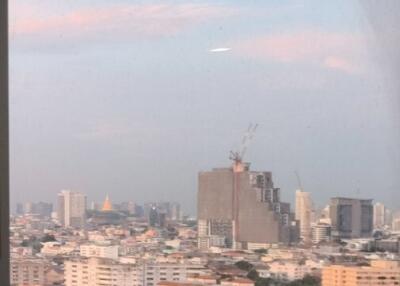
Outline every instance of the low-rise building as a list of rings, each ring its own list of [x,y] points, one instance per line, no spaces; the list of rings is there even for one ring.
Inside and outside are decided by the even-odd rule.
[[[89,244],[81,245],[80,248],[80,255],[84,257],[94,257],[105,258],[114,259],[114,260],[118,259],[118,254],[119,246],[117,245],[111,245],[96,243],[98,244]]]
[[[269,271],[271,275],[271,279],[272,278],[279,280],[287,281],[291,281],[304,278],[307,274],[311,274],[312,270],[310,266],[305,264],[299,263],[295,261],[276,261],[269,264],[267,265],[270,267]]]

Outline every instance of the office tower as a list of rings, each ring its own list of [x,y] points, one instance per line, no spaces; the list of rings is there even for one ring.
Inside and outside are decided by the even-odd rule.
[[[299,221],[300,232],[300,236],[304,242],[310,242],[311,238],[311,216],[313,212],[313,206],[310,193],[309,192],[305,192],[301,190],[297,190],[296,193],[295,208],[296,206],[295,213],[295,219]]]
[[[180,204],[176,202],[152,202],[150,203],[146,203],[144,206],[144,213],[145,217],[149,218],[150,214],[153,210],[154,209],[156,210],[158,214],[164,214],[165,219],[165,223],[167,221],[173,221],[180,220],[181,218],[181,213]],[[137,216],[140,213],[136,213]]]
[[[86,196],[83,194],[77,192],[73,192],[68,190],[62,190],[58,195],[58,209],[57,213],[59,222],[65,227],[76,227],[80,228],[84,227],[86,218]]]
[[[99,210],[99,204],[93,201],[90,203],[89,210],[95,211]]]
[[[24,204],[17,204],[17,213],[20,214],[35,214],[40,216],[41,217],[50,217],[53,210],[53,206],[51,203],[39,202],[35,203],[31,202],[28,202]]]
[[[178,221],[181,220],[182,217],[181,212],[181,208],[179,203],[176,202],[172,202],[170,208],[170,219],[174,221]]]
[[[329,224],[323,223],[316,223],[318,224],[313,224],[311,228],[312,238],[312,243],[317,244],[323,242],[329,242],[331,239],[331,227]]]
[[[271,172],[257,172],[249,170],[249,164],[236,161],[231,168],[216,168],[211,171],[199,172],[198,203],[198,247],[204,249],[214,245],[246,249],[267,247],[268,244],[282,242],[288,243],[297,236],[297,227],[293,222],[294,217],[290,212],[290,205],[280,201],[280,190],[273,185]]]
[[[149,223],[150,226],[154,227],[154,226],[158,225],[159,219],[159,215],[156,207],[154,205],[150,210],[148,219]]]
[[[392,216],[393,214],[391,210],[386,207],[385,208],[385,225],[390,227],[392,223]]]
[[[114,205],[114,208],[118,209],[120,211],[126,212],[131,215],[135,215],[136,213],[136,204],[134,202],[130,201],[126,202],[123,202],[121,203],[117,206]]]
[[[24,203],[24,205],[23,210],[24,208],[24,214],[31,214],[33,211],[33,203],[31,202],[28,202]]]
[[[329,212],[332,225],[332,236],[339,239],[370,237],[373,229],[373,211],[372,200],[357,199],[336,197],[330,200],[330,208]]]
[[[145,215],[144,207],[140,205],[135,205],[135,215],[138,217],[143,218]]]
[[[375,229],[379,229],[384,227],[385,225],[385,220],[386,210],[385,206],[381,203],[375,203],[373,209],[373,224]]]
[[[42,217],[51,217],[51,214],[53,210],[53,204],[44,202],[39,202],[37,203],[33,203],[32,206],[32,213],[37,214]]]
[[[392,217],[392,221],[391,226],[393,231],[400,231],[400,211],[395,211],[394,213],[393,211]]]
[[[372,260],[370,266],[355,266],[335,265],[324,267],[322,273],[322,286],[337,286],[380,285],[386,285],[390,286],[399,285],[400,277],[400,265],[398,261]]]

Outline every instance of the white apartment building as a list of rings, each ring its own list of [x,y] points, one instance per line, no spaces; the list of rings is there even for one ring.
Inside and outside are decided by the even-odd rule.
[[[75,251],[77,248],[75,245],[71,244],[66,244],[62,245],[62,243],[50,241],[52,242],[48,242],[42,243],[43,246],[39,252],[45,256],[51,256],[64,255],[69,254]]]
[[[269,272],[271,273],[271,277],[280,280],[286,281],[290,281],[305,278],[303,277],[310,273],[312,272],[311,267],[305,264],[298,264],[297,262],[281,261],[277,261],[269,264],[267,265],[270,267]]]
[[[65,227],[77,227],[81,228],[85,226],[86,212],[86,197],[84,194],[67,190],[62,190],[58,195],[57,209],[57,213],[58,221]]]
[[[201,275],[209,273],[209,270],[205,268],[203,264],[181,263],[160,263],[156,262],[152,263],[148,262],[142,265],[142,271],[143,282],[142,286],[155,286],[161,281],[186,281],[190,277],[197,275]]]
[[[386,220],[385,217],[386,213],[386,209],[384,205],[381,203],[375,203],[373,207],[373,224],[375,229],[379,229],[384,227],[385,225]]]
[[[135,264],[123,264],[111,259],[90,257],[92,258],[82,258],[77,260],[65,261],[65,270],[64,274],[65,278],[65,286],[140,286],[141,282],[138,281],[137,268]]]
[[[42,260],[34,259],[29,259],[26,258],[22,259],[12,259],[10,265],[10,273],[11,285],[20,286],[41,286],[45,285],[45,265]]]
[[[331,226],[328,224],[322,223],[319,223],[312,225],[312,243],[317,244],[321,242],[329,242],[331,239]]]
[[[80,248],[80,256],[86,257],[90,257],[107,258],[117,260],[118,258],[119,246],[117,245],[110,245],[98,243],[94,244],[89,244],[81,245]]]
[[[164,263],[145,261],[137,263],[123,263],[114,259],[89,257],[90,258],[82,258],[65,262],[65,286],[155,286],[161,281],[168,281],[183,282],[194,275],[206,274],[210,272],[202,264],[182,263]]]
[[[313,204],[311,198],[310,192],[305,192],[301,190],[296,190],[295,215],[295,219],[299,221],[300,225],[300,236],[305,242],[309,242],[311,239],[311,218],[313,211]]]

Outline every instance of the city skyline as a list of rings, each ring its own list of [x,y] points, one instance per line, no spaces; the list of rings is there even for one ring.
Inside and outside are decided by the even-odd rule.
[[[400,0],[269,0],[261,1],[229,0],[94,0],[90,1],[6,0],[0,6],[2,38],[0,52],[2,113],[1,124],[2,154],[0,254],[1,286],[186,286],[321,286],[400,285],[400,83],[400,37],[399,28]]]
[[[89,7],[82,1],[66,4],[51,1],[17,0],[10,4],[10,61],[11,193],[12,205],[21,200],[51,200],[63,188],[86,193],[90,199],[99,201],[109,192],[117,202],[132,199],[140,202],[178,198],[186,211],[194,211],[195,205],[197,172],[216,166],[227,167],[229,152],[237,146],[248,123],[257,122],[260,126],[245,158],[255,169],[273,171],[276,183],[282,188],[283,199],[292,203],[297,186],[295,169],[301,174],[305,191],[312,193],[317,205],[326,203],[329,197],[354,195],[364,198],[373,198],[378,189],[384,203],[390,208],[397,208],[396,201],[400,200],[399,127],[397,100],[387,72],[381,65],[375,45],[374,32],[364,8],[358,1],[338,1],[334,3],[322,3],[318,1],[268,1],[258,4],[241,1],[195,1],[188,3],[177,1],[156,2],[96,1]]]

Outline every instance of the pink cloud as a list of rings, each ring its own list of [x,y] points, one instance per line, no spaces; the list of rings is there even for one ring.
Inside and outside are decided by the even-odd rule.
[[[332,69],[336,69],[348,73],[355,73],[358,71],[358,67],[353,63],[349,60],[344,58],[333,56],[328,56],[324,61],[324,65],[328,68]]]
[[[319,31],[301,31],[301,32],[281,34],[273,34],[255,37],[233,45],[235,51],[240,56],[268,61],[272,61],[286,63],[306,63],[320,66],[331,69],[335,69],[349,73],[353,73],[358,70],[357,65],[361,52],[362,40],[359,36],[348,34],[334,33]]]
[[[210,19],[226,16],[234,12],[231,8],[215,5],[189,4],[171,5],[173,4],[147,4],[135,5],[118,5],[103,7],[87,8],[54,15],[50,14],[46,15],[41,15],[32,12],[28,13],[16,13],[15,18],[11,23],[11,34],[17,37],[27,35],[50,35],[54,34],[73,35],[86,35],[92,32],[114,33],[123,32],[148,36],[159,35],[170,35],[175,34],[189,26]],[[23,7],[22,11],[27,11],[28,7]],[[14,9],[18,12],[18,7]]]

